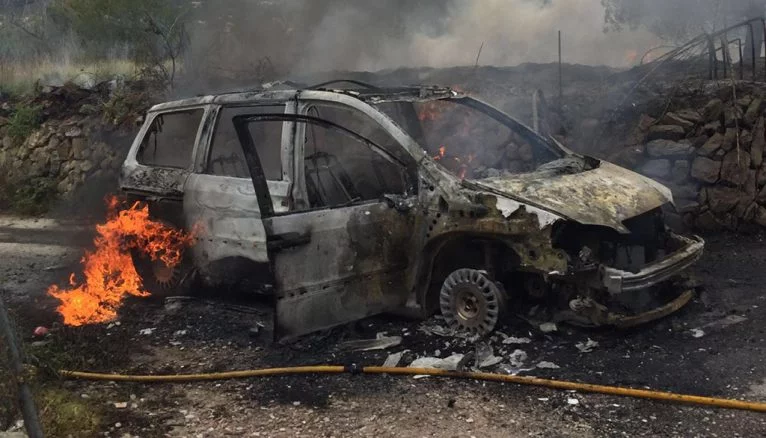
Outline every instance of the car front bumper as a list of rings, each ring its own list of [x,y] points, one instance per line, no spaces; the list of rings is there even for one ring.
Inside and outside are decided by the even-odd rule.
[[[599,282],[612,295],[644,289],[669,279],[685,270],[697,261],[702,255],[705,241],[698,236],[685,237],[671,233],[671,237],[680,243],[680,248],[676,251],[663,258],[648,265],[636,273],[605,266],[601,266],[599,270]]]

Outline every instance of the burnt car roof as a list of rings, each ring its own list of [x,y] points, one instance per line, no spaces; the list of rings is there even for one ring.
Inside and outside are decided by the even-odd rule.
[[[283,99],[305,91],[321,91],[346,95],[370,103],[375,103],[393,101],[412,101],[442,99],[462,96],[464,94],[449,87],[430,85],[418,85],[391,87],[382,87],[354,80],[334,80],[310,86],[303,85],[290,82],[278,82],[265,84],[260,87],[228,91],[165,102],[153,106],[149,111],[159,111],[215,103],[242,103],[254,101]],[[342,87],[341,84],[348,84],[354,87]]]

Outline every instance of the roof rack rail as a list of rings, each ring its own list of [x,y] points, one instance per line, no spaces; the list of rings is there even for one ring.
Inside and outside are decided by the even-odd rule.
[[[324,87],[328,85],[339,83],[348,83],[358,85],[365,88],[373,90],[380,90],[380,88],[371,84],[364,82],[356,80],[350,79],[336,79],[332,80],[313,85],[314,86],[307,87],[307,89],[316,89]]]

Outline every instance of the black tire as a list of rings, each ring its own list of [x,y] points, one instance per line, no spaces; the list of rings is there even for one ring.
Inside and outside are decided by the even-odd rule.
[[[442,315],[451,328],[461,331],[466,331],[474,335],[484,335],[493,331],[504,314],[507,306],[507,296],[502,286],[492,281],[486,272],[473,269],[460,269],[453,272],[445,279],[440,294],[440,306]]]

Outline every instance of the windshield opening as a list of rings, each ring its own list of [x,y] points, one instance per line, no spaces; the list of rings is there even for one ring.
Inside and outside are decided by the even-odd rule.
[[[460,179],[481,179],[506,175],[532,172],[542,165],[562,157],[545,145],[543,140],[530,142],[530,134],[527,130],[515,129],[481,110],[452,99],[444,99],[421,102],[389,102],[377,104],[378,108],[388,115],[424,147],[427,153],[441,166]]]

